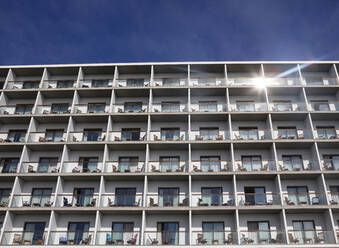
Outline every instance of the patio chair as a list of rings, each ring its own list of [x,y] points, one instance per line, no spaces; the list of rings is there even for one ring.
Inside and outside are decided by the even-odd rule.
[[[94,199],[96,198],[92,199],[92,201],[85,206],[89,207],[95,207],[96,205],[96,199]]]
[[[224,240],[224,244],[232,244],[233,242],[233,234],[231,233],[227,235],[227,239]]]
[[[89,236],[81,241],[81,244],[85,245],[89,245],[91,242],[92,234],[89,235]]]
[[[72,207],[72,204],[67,201],[69,200],[65,197],[63,197],[63,206],[66,207]]]
[[[193,171],[196,172],[201,172],[201,169],[197,169],[199,168],[195,165],[193,165]]]
[[[7,207],[8,203],[6,202],[1,202],[0,205],[0,207]]]
[[[287,198],[289,197],[285,197],[284,199],[286,204],[290,206],[293,205],[294,205],[296,204]]]
[[[207,243],[207,240],[203,238],[203,234],[197,234],[197,243],[199,244],[203,244],[203,245]]]
[[[53,202],[51,201],[47,201],[44,205],[44,207],[51,207],[53,204]]]
[[[72,136],[72,142],[77,142],[78,141],[76,137],[74,136]]]
[[[176,172],[184,172],[185,168],[185,165],[180,166],[177,170],[176,168]]]
[[[204,203],[202,199],[200,197],[198,200],[198,206],[209,206],[209,204],[208,203]]]
[[[72,170],[72,173],[80,173],[80,169],[78,167],[74,167]]]
[[[195,135],[195,139],[199,141],[202,141],[203,139],[203,137],[199,135]]]
[[[159,137],[157,135],[153,135],[153,139],[156,141],[160,141]]]
[[[22,206],[25,207],[30,207],[30,205],[29,201],[26,201],[22,200]]]
[[[326,170],[332,170],[333,166],[332,168],[332,165],[326,162],[325,163],[324,161],[323,166]]]
[[[271,242],[277,244],[282,243],[282,233],[278,233],[275,239],[271,239]]]
[[[46,142],[46,141],[45,137],[39,137],[39,142]]]
[[[315,243],[324,243],[325,241],[325,237],[324,232],[319,232],[316,237],[315,239]]]
[[[13,244],[17,244],[21,245],[23,241],[21,235],[22,234],[14,234],[13,241],[12,242]]]
[[[150,202],[150,206],[153,207],[157,207],[160,205],[156,204],[155,205],[154,198],[150,198],[149,200]]]
[[[128,240],[127,239],[127,244],[134,245],[136,244],[137,240],[138,234],[135,234],[134,237]]]
[[[299,241],[296,237],[295,239],[292,233],[288,233],[288,236],[290,243],[297,244],[295,243],[299,243]]]
[[[247,171],[247,169],[243,167],[239,162],[237,165],[239,171]]]
[[[44,110],[43,113],[44,114],[48,114],[51,113],[47,110]]]
[[[33,166],[32,165],[28,165],[28,173],[34,173],[37,171],[35,171]]]
[[[262,167],[262,171],[267,171],[269,167],[269,164],[264,164],[263,169]]]
[[[112,171],[115,172],[120,172],[115,165],[112,165]]]
[[[156,169],[157,168],[153,165],[151,165],[151,171],[154,172],[160,172],[160,170]]]
[[[319,197],[313,197],[312,200],[312,205],[319,205],[320,204],[320,200]]]
[[[114,141],[120,141],[120,138],[117,136],[115,136],[114,139]]]
[[[226,206],[232,206],[233,205],[233,201],[234,200],[230,199],[229,200],[221,205]]]
[[[222,172],[226,172],[229,171],[229,165],[227,164],[225,164],[223,168],[221,170]]]
[[[110,245],[115,243],[112,241],[111,233],[110,235],[110,233],[106,233],[106,245]]]
[[[139,200],[133,203],[134,208],[135,207],[139,207],[141,199],[139,199]]]
[[[111,207],[116,206],[113,201],[109,198],[108,199],[108,206]]]
[[[59,172],[59,168],[53,168],[51,171],[51,173],[58,173]]]
[[[179,206],[188,206],[188,198],[184,198],[186,199],[183,199],[182,203],[179,203]]]

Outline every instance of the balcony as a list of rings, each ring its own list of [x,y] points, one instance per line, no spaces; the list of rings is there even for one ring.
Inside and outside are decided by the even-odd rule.
[[[74,113],[77,114],[97,114],[108,113],[111,105],[98,103],[99,104],[93,103],[94,104],[88,103],[90,104],[76,104],[74,107]]]
[[[59,207],[95,207],[98,205],[99,195],[98,193],[88,194],[76,194],[68,193],[64,193],[62,194],[58,194],[56,202],[56,206]]]
[[[0,171],[2,174],[5,173],[17,173],[17,169],[19,160],[19,158],[17,162],[3,161],[1,161],[0,166]]]
[[[149,87],[150,85],[150,80],[148,79],[119,79],[117,80],[116,81],[116,87]]]
[[[338,111],[339,109],[339,102],[337,101],[312,101],[312,99],[308,105],[310,111]]]
[[[143,195],[142,193],[130,194],[120,194],[108,193],[104,193],[103,192],[101,201],[102,207],[141,207],[142,205],[142,201]]]
[[[339,192],[335,192],[329,191],[328,192],[329,203],[332,205],[338,205],[339,203]]]
[[[229,107],[229,111],[236,112],[258,112],[267,111],[267,104],[265,103],[244,102],[243,102],[239,103],[230,103]]]
[[[335,127],[329,127],[319,128],[319,127],[314,130],[314,136],[316,139],[323,140],[332,140],[339,139],[339,130],[334,128]]]
[[[141,103],[143,102],[137,103],[131,103],[125,102],[127,103],[115,103],[113,106],[113,112],[116,113],[143,113],[148,112],[148,103]]]
[[[229,206],[234,206],[235,204],[235,195],[232,193],[224,192],[222,193],[202,193],[204,194],[198,193],[192,193],[192,206],[197,207],[213,207],[224,206],[222,207]]]
[[[62,172],[65,173],[99,173],[103,170],[100,168],[103,168],[103,163],[100,161],[90,161],[86,162],[74,161],[64,161],[63,164]]]
[[[110,137],[109,141],[118,142],[136,142],[145,141],[146,139],[146,131],[139,130],[133,129],[129,129],[131,130],[115,131],[111,131],[109,135],[110,135]]]
[[[281,205],[280,197],[280,193],[271,192],[273,193],[266,192],[268,193],[237,193],[237,199],[238,205],[243,206],[264,206]]]
[[[37,194],[31,195],[33,194],[15,194],[13,195],[12,206],[13,208],[22,207],[52,207],[54,200],[55,196],[52,192],[52,194],[40,194],[42,195]]]
[[[240,234],[240,242],[243,246],[244,244],[251,245],[255,245],[274,244],[282,244],[282,243],[286,244],[285,240],[284,242],[284,237],[285,235],[283,230],[255,230],[253,231],[241,231]]]
[[[60,168],[60,162],[22,162],[21,167],[21,173],[58,173]]]
[[[77,245],[81,246],[88,245],[93,245],[93,241],[94,233],[93,231],[89,231],[86,230],[82,231],[51,231],[49,236],[48,245],[73,245],[71,246]]]
[[[189,205],[189,198],[188,194],[184,193],[174,194],[166,194],[151,193],[147,194],[147,207],[188,207]]]
[[[224,160],[219,160],[215,159],[217,160],[192,160],[192,164],[193,172],[227,172],[232,171],[232,161]]]
[[[165,160],[161,161],[149,161],[149,166],[148,168],[149,172],[164,172],[162,173],[169,172],[185,172],[187,171],[188,161],[184,160]]]
[[[190,111],[193,112],[223,112],[227,111],[227,104],[223,102],[205,101],[201,101],[199,102],[192,102]]]
[[[25,89],[35,89],[39,88],[40,82],[39,80],[34,80],[28,81],[28,80],[26,81],[9,81],[7,85],[7,89],[12,89],[16,90]]]
[[[144,172],[145,168],[144,169],[145,161],[135,161],[131,162],[123,161],[124,162],[118,161],[106,161],[105,172],[108,173],[137,173]]]
[[[237,232],[232,230],[228,231],[224,231],[223,229],[222,231],[212,230],[210,231],[208,230],[204,231],[193,231],[192,234],[192,245],[205,245],[203,246],[210,245],[228,245],[237,244],[236,235],[237,237]]]
[[[217,86],[225,86],[226,84],[225,78],[207,77],[209,78],[203,77],[199,77],[201,78],[191,78],[190,81],[190,85],[194,87],[200,87]]]
[[[140,232],[138,231],[116,231],[110,230],[112,231],[97,231],[96,238],[96,245],[132,245],[139,246],[140,244]]]
[[[38,231],[27,231],[21,230],[23,231],[4,231],[3,236],[1,241],[1,245],[12,245],[17,246],[17,245],[21,246],[34,245],[44,245],[46,241],[47,235],[47,231],[42,231],[44,230]]]
[[[187,86],[188,84],[188,80],[183,78],[155,78],[152,83],[152,86],[155,87],[176,87]]]
[[[65,142],[66,140],[66,132],[60,131],[62,132],[51,132],[48,131],[44,132],[30,132],[28,140],[28,142],[32,143],[39,142],[39,143],[46,142]]]
[[[185,130],[172,130],[168,129],[166,130],[151,130],[150,133],[152,142],[153,141],[169,142],[172,141],[182,141],[186,140],[187,136],[187,131]]]
[[[335,240],[333,236],[333,231],[323,230],[288,230],[288,237],[290,244],[331,244],[335,243]]]
[[[33,104],[20,104],[16,105],[6,105],[0,106],[0,114],[5,115],[27,115],[32,114]]]
[[[264,81],[267,86],[288,86],[301,85],[301,83],[300,78],[296,77],[272,77],[266,76],[264,80]]]
[[[44,80],[43,85],[42,83],[42,88],[52,89],[61,88],[59,89],[68,88],[75,88],[76,84],[76,80]]]
[[[271,103],[269,104],[270,108],[270,111],[277,112],[290,112],[303,111],[307,111],[307,106],[305,102],[295,102],[285,101],[287,102],[283,102]]]
[[[271,139],[271,131],[269,130],[248,129],[241,129],[239,130],[233,131],[233,140],[239,140],[237,141],[244,140],[267,140]]]
[[[174,113],[187,112],[187,104],[167,102],[162,102],[160,103],[152,103],[152,112],[154,112],[159,113],[157,112],[166,113]]]
[[[159,246],[166,245],[179,246],[188,245],[189,243],[189,232],[176,230],[160,231],[150,231],[146,230],[144,233],[144,245],[149,246]]]
[[[190,140],[201,141],[220,141],[229,139],[230,136],[230,132],[226,130],[221,130],[214,128],[202,128],[199,130],[191,130],[190,135]]]
[[[339,157],[337,158],[325,158],[321,160],[322,166],[323,169],[327,171],[334,171],[339,170]]]
[[[69,135],[68,140],[70,142],[102,142],[106,140],[106,134],[105,136],[106,131],[96,131],[92,130],[94,131],[86,131],[82,132],[76,131],[69,132]]]
[[[235,171],[245,172],[249,172],[268,171],[276,171],[275,161],[273,160],[267,159],[264,159],[260,160],[248,160],[250,161],[244,160],[236,160],[235,163]]]
[[[99,88],[112,87],[113,81],[113,79],[83,79],[85,80],[80,80],[79,85],[80,88]]]
[[[280,128],[276,130],[273,130],[273,135],[274,139],[283,140],[295,140],[312,139],[312,130],[310,129],[305,129],[287,128]]]
[[[10,132],[11,131],[7,132],[0,132],[0,143],[9,143],[24,142],[25,140],[26,135],[26,131],[14,132]]]
[[[71,112],[71,107],[67,104],[53,104],[51,105],[38,105],[36,109],[36,114],[41,114],[45,115],[50,114],[70,114]]]
[[[289,192],[287,193],[283,193],[283,205],[287,206],[291,206],[320,205],[326,205],[327,203],[326,198],[326,194],[323,192]]]
[[[10,194],[11,196],[10,192],[9,194],[2,193],[0,196],[0,208],[3,208],[8,207],[9,200]]]
[[[326,76],[328,77],[320,76],[306,76],[308,77],[304,77],[304,81],[306,84],[307,85],[338,85],[338,81],[336,77],[332,77]]]
[[[282,171],[307,171],[318,170],[318,160],[315,158],[308,159],[304,158],[300,158],[299,156],[285,156],[287,157],[280,160],[278,160],[279,166],[279,170]]]

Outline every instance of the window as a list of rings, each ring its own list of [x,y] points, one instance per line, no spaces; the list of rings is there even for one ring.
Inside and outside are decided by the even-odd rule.
[[[45,136],[45,140],[48,141],[56,142],[63,141],[64,131],[64,129],[46,129]]]
[[[213,187],[211,188],[201,188],[202,197],[200,205],[213,206],[220,206],[222,203],[222,188],[220,187]]]
[[[81,244],[83,240],[87,239],[89,235],[89,227],[90,223],[88,222],[69,222],[68,226],[68,230],[67,239],[69,244],[72,245],[77,245]]]
[[[162,245],[178,245],[179,243],[179,223],[177,222],[158,222],[157,225],[158,239]]]
[[[4,83],[4,81],[0,81],[0,89],[3,89],[5,81]]]
[[[301,155],[282,155],[283,165],[284,169],[286,169],[292,171],[292,170],[295,171],[303,170],[303,160]]]
[[[46,224],[45,222],[26,222],[24,225],[23,237],[22,239],[24,244],[29,245],[43,245],[44,239],[44,232]]]
[[[59,103],[57,104],[52,104],[51,109],[51,113],[56,114],[61,114],[69,112],[69,104],[67,103]]]
[[[257,171],[261,170],[262,166],[262,160],[261,156],[243,156],[241,157],[242,163],[242,167],[244,168],[248,171]]]
[[[180,112],[180,102],[161,102],[161,106],[162,112]]]
[[[34,104],[17,104],[16,107],[15,114],[30,114],[32,113],[33,105]]]
[[[247,224],[248,229],[249,233],[248,238],[253,240],[254,242],[254,244],[265,244],[270,243],[271,238],[270,235],[270,229],[269,222],[267,221],[248,221]]]
[[[248,205],[266,205],[267,201],[266,200],[265,187],[244,187],[245,197],[245,204]]]
[[[178,168],[179,170],[180,157],[178,156],[173,156],[169,157],[160,157],[160,168],[161,172],[172,172],[177,170]]]
[[[330,186],[329,189],[330,187],[331,197],[331,201],[334,202],[339,203],[339,186]]]
[[[42,173],[46,173],[50,171],[51,171],[52,168],[56,168],[58,162],[58,158],[56,157],[52,157],[48,158],[46,157],[42,157],[39,159],[39,163],[37,172]]]
[[[135,172],[137,170],[139,159],[138,157],[119,157],[119,171],[122,172]]]
[[[277,127],[278,129],[278,138],[281,139],[296,139],[298,137],[297,132],[297,131],[296,127]]]
[[[133,238],[134,224],[133,222],[113,222],[112,225],[112,243],[117,245],[121,245],[126,244],[127,241]]]
[[[31,206],[43,206],[48,202],[50,201],[51,196],[52,192],[52,188],[33,188],[32,191]]]
[[[201,170],[204,172],[216,172],[220,171],[221,163],[220,156],[201,156],[200,159]]]
[[[239,127],[239,134],[241,139],[248,140],[257,140],[259,135],[258,132],[258,128],[256,127]]]
[[[16,173],[17,167],[19,160],[19,158],[2,158],[0,162],[0,170],[2,166],[2,168],[1,172],[4,173]]]
[[[208,242],[205,244],[211,245],[216,243],[220,245],[224,244],[224,222],[202,222],[203,238]]]
[[[11,193],[12,188],[0,188],[0,205],[1,207],[5,207],[8,206],[9,197]]]
[[[161,139],[163,140],[170,141],[175,140],[179,140],[180,136],[180,128],[161,128]]]
[[[253,101],[236,101],[236,103],[238,111],[255,111],[255,102]]]
[[[144,85],[144,79],[127,79],[127,87],[143,87]]]
[[[325,163],[329,165],[329,168],[335,170],[339,170],[339,155],[323,155],[323,159]]]
[[[105,111],[105,109],[106,103],[88,103],[88,113],[104,113]]]
[[[131,206],[135,205],[136,192],[136,188],[116,188],[115,193],[116,197],[115,200],[115,204],[119,206]]]
[[[77,206],[86,206],[90,204],[91,204],[93,197],[94,192],[94,188],[74,188],[74,192],[73,192],[75,204]]]
[[[107,87],[109,82],[109,80],[107,79],[102,79],[100,80],[92,80],[92,85],[90,86],[95,87]]]
[[[315,111],[328,111],[330,110],[329,105],[327,100],[320,100],[312,101],[311,99],[311,102],[312,106]]]
[[[58,80],[57,83],[57,88],[72,88],[74,84],[74,81],[72,80]]]
[[[199,111],[208,112],[217,112],[217,101],[199,101]]]
[[[163,86],[180,86],[180,79],[168,78],[163,78]]]
[[[99,140],[101,137],[102,129],[84,129],[84,134],[83,141],[99,141]]]
[[[122,140],[123,141],[136,141],[140,140],[140,128],[123,128],[122,131],[122,136],[121,134]]]
[[[310,204],[310,202],[308,192],[308,188],[305,186],[294,186],[292,187],[287,187],[288,195],[288,199],[296,205],[305,204]]]
[[[290,111],[294,110],[292,108],[292,102],[288,100],[275,100],[277,101],[273,101],[274,106],[273,109],[275,111]]]
[[[322,139],[335,139],[337,137],[335,127],[333,126],[317,126],[317,133],[319,138]]]
[[[23,89],[30,89],[39,88],[39,86],[40,82],[38,81],[25,81],[27,82],[23,82]]]
[[[91,172],[96,171],[98,163],[99,158],[97,157],[80,157],[79,160],[79,164],[82,168],[82,171],[85,172]]]
[[[292,221],[293,228],[294,232],[294,238],[298,239],[300,244],[305,243],[315,243],[316,234],[315,230],[315,226],[313,221],[301,220],[303,221]]]
[[[11,142],[23,142],[25,139],[26,134],[26,130],[9,130],[7,139]]]
[[[160,207],[167,206],[178,206],[179,202],[179,188],[160,188],[158,189],[159,201],[159,205]]]
[[[124,111],[127,112],[141,112],[142,110],[142,102],[125,102],[124,105]]]
[[[219,134],[219,128],[217,127],[212,127],[208,128],[202,127],[204,128],[200,128],[200,135],[203,139],[204,140],[216,140]]]

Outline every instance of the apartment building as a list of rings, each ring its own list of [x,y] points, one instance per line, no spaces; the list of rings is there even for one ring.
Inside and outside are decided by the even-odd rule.
[[[70,247],[74,246],[109,247],[127,246],[132,247],[160,246],[187,247],[195,246],[216,247],[339,247],[339,62],[217,62],[100,64],[21,66],[0,66],[0,246],[51,246]]]

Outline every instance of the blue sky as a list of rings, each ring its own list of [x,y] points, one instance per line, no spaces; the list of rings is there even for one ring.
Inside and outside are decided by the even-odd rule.
[[[1,0],[0,15],[0,65],[19,64],[91,63],[112,62],[192,61],[255,60],[339,60],[339,0],[333,0],[136,0]]]

